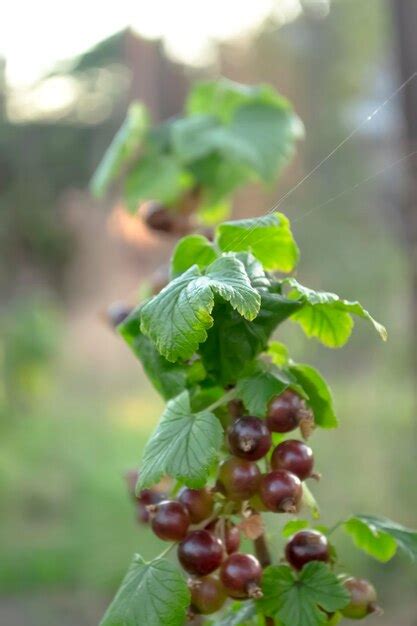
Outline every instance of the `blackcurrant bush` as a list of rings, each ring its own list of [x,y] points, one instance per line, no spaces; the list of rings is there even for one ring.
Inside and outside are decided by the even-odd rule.
[[[377,596],[376,591],[372,584],[365,579],[349,578],[343,583],[350,596],[350,604],[342,610],[342,614],[346,617],[352,619],[361,619],[366,617],[372,613],[380,612],[381,610],[377,605]]]
[[[223,556],[223,547],[221,541],[210,532],[206,530],[197,530],[189,533],[182,542],[178,545],[178,558],[183,568],[190,574],[197,576],[205,576],[212,573],[220,566]]]
[[[262,476],[259,488],[259,494],[262,501],[268,510],[276,512],[291,513],[297,512],[302,498],[302,487],[300,479],[294,474],[286,470],[274,470]]]
[[[223,494],[231,500],[247,500],[257,491],[261,474],[257,465],[253,462],[235,457],[230,457],[220,465],[216,486]]]
[[[216,519],[206,526],[206,529],[215,534],[220,538],[226,550],[227,554],[231,554],[235,552],[239,549],[240,545],[241,536],[239,528],[229,520],[226,519],[222,520]]]
[[[170,541],[180,541],[186,536],[190,522],[189,514],[184,505],[176,501],[165,500],[158,504],[148,508],[150,512],[152,529],[157,536],[163,540]]]
[[[236,420],[230,427],[228,431],[228,441],[231,452],[236,456],[246,459],[250,461],[255,461],[263,457],[269,450],[272,444],[271,434],[265,422],[257,417],[245,416]]]
[[[298,427],[301,421],[307,412],[304,400],[295,392],[290,389],[286,389],[283,393],[273,398],[269,404],[267,418],[267,424],[270,431],[275,432],[284,433],[289,432]]]
[[[249,597],[256,598],[262,595],[259,585],[262,575],[262,569],[260,563],[254,556],[247,554],[236,553],[229,556],[223,563],[220,570],[220,579],[229,596],[238,599],[244,599]]]
[[[200,579],[193,579],[189,582],[189,586],[191,594],[191,609],[197,613],[202,614],[211,614],[219,610],[225,602],[227,597],[225,590],[219,579],[214,576],[208,576]]]
[[[330,559],[330,551],[327,539],[322,533],[314,530],[306,530],[296,533],[288,542],[285,549],[286,559],[291,566],[300,571],[305,564],[311,561],[317,561],[328,562]]]
[[[202,489],[196,490],[185,487],[179,492],[178,500],[185,506],[188,511],[190,517],[191,523],[195,524],[199,523],[208,518],[212,514],[214,506],[214,501],[212,492],[206,489]]]
[[[278,445],[274,450],[271,457],[271,466],[273,470],[284,469],[289,471],[298,476],[299,480],[304,480],[312,475],[314,460],[312,449],[303,442],[296,440],[286,440]]]

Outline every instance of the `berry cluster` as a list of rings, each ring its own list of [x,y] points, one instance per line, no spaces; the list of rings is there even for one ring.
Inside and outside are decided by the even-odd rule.
[[[161,540],[177,543],[177,557],[182,567],[190,577],[189,586],[191,597],[190,616],[211,614],[219,610],[228,598],[241,600],[262,597],[261,584],[264,565],[255,556],[239,551],[242,534],[256,540],[264,531],[259,516],[260,511],[296,514],[300,510],[303,493],[303,480],[319,477],[314,471],[314,456],[310,446],[298,439],[286,439],[273,448],[273,433],[288,433],[299,427],[302,434],[310,433],[314,425],[313,415],[299,395],[288,388],[280,395],[273,398],[269,405],[266,420],[242,414],[243,404],[235,401],[228,406],[231,421],[226,434],[229,455],[220,465],[213,488],[193,489],[184,486],[173,500],[166,495],[171,486],[166,483],[140,492],[138,496],[133,495],[138,472],[129,472],[126,476],[129,489],[136,502],[138,521],[150,524],[153,531]],[[312,560],[332,564],[331,548],[325,535],[315,530],[302,530],[293,535],[286,544],[284,554],[286,562],[298,572]],[[344,615],[353,619],[359,619],[376,610],[376,596],[374,588],[366,581],[350,578],[344,583],[351,596],[351,603],[344,611]],[[263,460],[266,471],[262,472],[257,462]],[[241,522],[232,521],[240,515]],[[251,528],[250,519],[256,521]]]

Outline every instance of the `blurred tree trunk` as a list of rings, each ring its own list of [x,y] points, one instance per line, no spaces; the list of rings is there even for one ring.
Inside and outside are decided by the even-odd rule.
[[[407,162],[406,188],[404,190],[404,196],[401,200],[401,208],[402,216],[411,265],[410,269],[412,282],[411,303],[412,341],[414,374],[417,375],[417,155],[413,155]],[[391,0],[394,21],[397,37],[397,58],[402,81],[408,80],[417,70],[417,0]],[[402,102],[405,132],[403,139],[404,143],[404,155],[417,149],[417,77],[416,75],[402,91]]]

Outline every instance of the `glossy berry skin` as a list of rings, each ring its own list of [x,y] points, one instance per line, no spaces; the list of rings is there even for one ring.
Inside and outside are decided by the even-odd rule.
[[[191,599],[191,609],[197,613],[206,615],[211,614],[219,610],[225,602],[227,597],[225,590],[219,579],[214,576],[208,576],[201,579],[193,580],[190,585]]]
[[[151,524],[153,532],[161,539],[167,541],[180,541],[186,536],[190,522],[190,518],[187,510],[180,502],[166,500],[156,505],[154,513],[151,513]]]
[[[190,518],[192,524],[197,524],[208,518],[212,514],[214,506],[214,501],[212,493],[206,489],[202,489],[196,490],[185,487],[179,492],[178,499],[185,507],[188,511]]]
[[[261,500],[267,509],[274,512],[278,512],[295,513],[298,509],[301,502],[302,494],[302,487],[300,479],[294,474],[285,470],[280,469],[272,471],[262,476],[259,488],[259,495]]]
[[[269,450],[272,444],[271,434],[265,422],[257,417],[245,416],[236,420],[230,427],[228,431],[228,441],[230,450],[235,456],[243,458],[250,461],[255,461],[264,457]]]
[[[311,476],[314,464],[314,458],[312,450],[309,446],[302,442],[297,440],[286,440],[278,445],[274,450],[271,457],[271,466],[273,470],[284,469],[291,472],[297,476],[301,481]]]
[[[183,541],[178,545],[178,558],[182,566],[189,574],[197,576],[205,576],[210,574],[216,570],[221,564],[223,556],[223,547],[220,540],[207,530],[197,530],[189,533]]]
[[[330,558],[330,554],[329,545],[326,537],[320,532],[313,530],[305,530],[297,533],[288,541],[285,550],[285,557],[289,564],[297,570],[301,570],[303,566],[311,561],[317,561],[328,562]]]
[[[262,575],[262,569],[258,560],[254,556],[247,554],[237,553],[229,556],[223,563],[220,570],[220,579],[229,596],[238,599],[244,599],[250,597],[259,597],[260,593],[259,585]]]
[[[217,520],[213,520],[210,524],[206,526],[206,529],[215,534],[221,539],[224,544],[227,554],[231,554],[238,551],[240,546],[241,536],[239,528],[229,520],[225,520],[224,527],[223,529],[221,523],[217,518]]]
[[[267,425],[270,431],[275,432],[284,433],[289,432],[297,428],[306,409],[304,401],[298,394],[288,388],[281,394],[272,399],[268,408],[267,421]]]
[[[342,615],[350,619],[362,619],[366,617],[370,614],[378,611],[376,590],[371,583],[364,579],[349,578],[343,583],[351,598],[349,605],[342,610]]]
[[[237,501],[249,499],[257,491],[261,475],[259,468],[254,462],[249,461],[235,457],[231,457],[223,462],[220,466],[216,486],[228,499]]]

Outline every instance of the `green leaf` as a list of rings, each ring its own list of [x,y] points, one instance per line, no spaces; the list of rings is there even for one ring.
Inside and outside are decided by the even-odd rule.
[[[291,110],[286,108],[280,108],[262,103],[251,103],[238,108],[229,126],[225,128],[221,140],[222,153],[229,158],[247,165],[265,182],[272,182],[282,167],[293,156],[296,140],[300,137],[301,123]]]
[[[207,267],[203,275],[197,266],[193,266],[173,281],[156,296],[143,306],[141,314],[141,330],[153,340],[159,352],[171,362],[180,358],[189,359],[199,346],[207,337],[207,329],[213,325],[212,311],[214,304],[214,294],[218,295],[225,300],[241,315],[251,321],[258,315],[261,301],[260,295],[251,285],[243,264],[237,259],[230,255],[220,257]]]
[[[311,366],[306,364],[291,364],[288,369],[308,396],[308,403],[313,411],[316,424],[323,428],[336,428],[339,423],[334,411],[332,394],[330,389],[325,380],[317,370]]]
[[[350,601],[349,595],[339,580],[323,562],[309,562],[298,575],[285,565],[268,567],[265,571],[262,585],[264,596],[258,603],[260,607],[267,615],[280,620],[284,626],[321,626],[327,623],[327,617],[324,611],[331,613],[346,606]]]
[[[212,244],[203,235],[190,235],[181,239],[175,247],[171,261],[171,272],[174,276],[184,272],[195,264],[201,269],[205,268],[216,259],[217,255]]]
[[[287,364],[289,360],[289,352],[287,347],[283,343],[276,341],[271,341],[268,346],[267,353],[271,359],[272,363],[279,367],[281,367]]]
[[[116,595],[101,621],[99,626],[137,626],[141,624],[148,626],[182,626],[185,620],[190,597],[185,579],[177,567],[165,559],[158,558],[148,564],[139,555],[135,555],[132,563]]]
[[[260,368],[251,375],[238,380],[236,387],[237,397],[241,399],[249,413],[254,416],[265,417],[267,412],[268,404],[273,397],[279,395],[291,384],[291,380],[285,373],[278,370],[269,370]]]
[[[396,542],[399,548],[406,552],[414,561],[417,557],[417,531],[403,526],[387,518],[360,514],[353,518],[362,522],[375,532],[378,531],[390,535]]]
[[[266,275],[264,270],[261,264],[252,254],[246,252],[242,252],[235,255],[243,264],[253,287],[259,290],[266,291],[271,284],[269,279]]]
[[[230,122],[238,108],[248,104],[259,103],[274,106],[279,109],[291,111],[291,107],[288,101],[279,94],[269,85],[260,85],[254,86],[237,83],[224,78],[219,80],[200,82],[195,84],[188,97],[186,104],[186,109],[188,113],[192,115],[207,114],[216,116],[225,122]]]
[[[180,119],[174,121],[171,126],[171,133],[173,149],[181,161],[185,163],[199,159],[216,150],[219,146],[219,138],[218,133],[222,128],[217,118],[211,115],[197,115]]]
[[[277,270],[285,272],[292,271],[297,263],[299,256],[299,251],[291,232],[288,219],[280,212],[257,218],[226,222],[217,228],[217,242],[222,251],[244,251],[251,252],[262,264],[266,270]]]
[[[268,339],[277,326],[291,315],[301,304],[287,299],[281,295],[260,291],[261,297],[261,306],[258,316],[253,321],[249,322],[221,302],[217,303],[213,311],[215,322],[214,326],[209,330],[206,342],[200,345],[199,352],[202,357],[204,365],[209,373],[221,384],[230,384],[236,382],[258,354],[266,349]]]
[[[102,160],[96,170],[91,181],[90,186],[92,192],[95,197],[102,197],[106,192],[111,182],[118,177],[123,167],[127,165],[138,152],[149,125],[149,118],[147,110],[143,104],[135,102],[129,108],[126,119],[108,148]]]
[[[211,210],[220,203],[230,202],[230,196],[235,189],[248,181],[250,177],[250,173],[246,167],[239,163],[235,163],[228,160],[218,153],[212,153],[189,164],[188,168],[202,190],[203,194],[201,209],[207,212]]]
[[[169,204],[173,202],[192,186],[193,182],[192,176],[184,170],[178,161],[172,156],[161,154],[154,154],[150,153],[140,159],[135,167],[128,175],[125,182],[125,191],[124,196],[129,210],[133,212],[136,211],[140,202],[148,200],[158,201],[162,203]]]
[[[358,518],[352,517],[343,524],[344,529],[351,537],[354,543],[357,547],[376,559],[382,562],[387,562],[393,558],[397,550],[397,542],[391,535],[379,529],[372,523],[365,522]]]
[[[137,487],[137,491],[156,484],[162,476],[167,475],[173,477],[191,487],[196,488],[204,486],[211,466],[217,455],[223,439],[223,429],[217,417],[212,412],[204,411],[193,414],[190,405],[190,398],[188,392],[183,392],[177,397],[169,401],[156,430],[146,445],[141,466],[140,475]]]
[[[158,392],[166,399],[172,398],[180,394],[187,385],[192,369],[190,365],[177,362],[173,363],[166,360],[157,350],[153,342],[140,331],[140,308],[136,308],[117,329],[134,353],[140,360],[148,377]]]
[[[335,293],[315,291],[300,285],[294,278],[288,278],[283,281],[291,287],[290,297],[300,300],[305,305],[292,316],[293,320],[299,323],[308,337],[315,337],[328,347],[341,347],[347,342],[351,334],[354,324],[351,313],[371,322],[383,340],[387,339],[386,329],[379,323],[358,303],[340,299]]]
[[[215,626],[240,626],[248,622],[256,615],[257,611],[256,604],[252,601],[234,603],[228,607],[223,615],[215,620]]]
[[[281,532],[282,536],[285,538],[291,537],[294,534],[301,530],[308,528],[310,524],[307,520],[291,520],[286,523]]]

